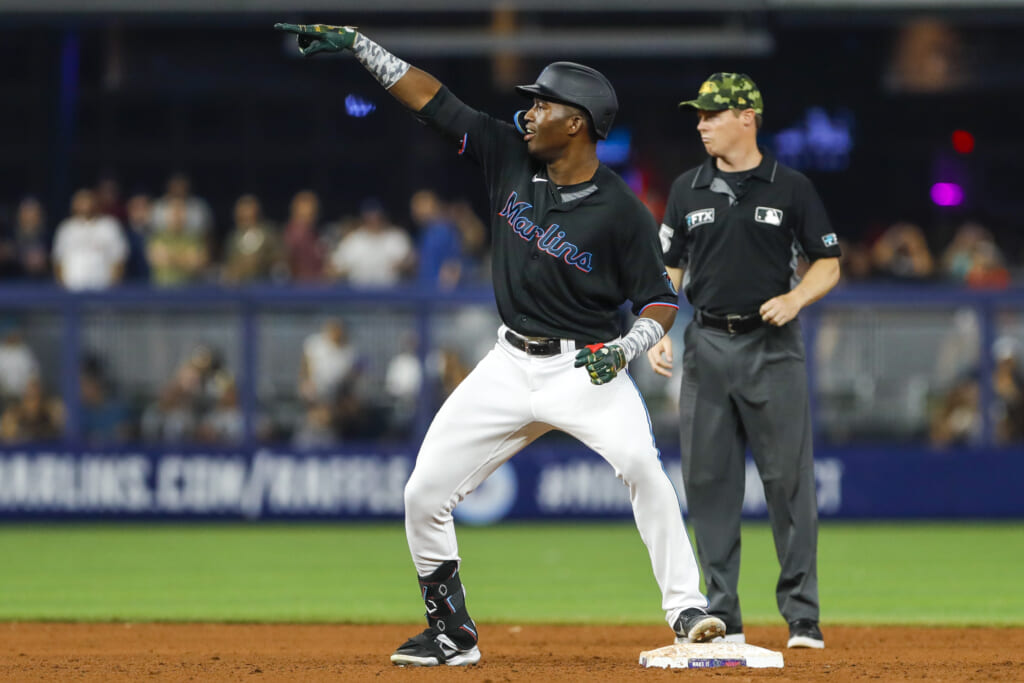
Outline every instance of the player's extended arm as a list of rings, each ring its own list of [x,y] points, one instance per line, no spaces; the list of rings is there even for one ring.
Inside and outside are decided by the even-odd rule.
[[[673,359],[671,339],[666,334],[652,347],[647,352],[647,357],[653,371],[658,374],[667,377],[671,377],[671,372]],[[667,272],[676,290],[680,287],[684,271],[680,268],[665,267]],[[670,328],[666,327],[666,332]]]
[[[435,96],[441,87],[441,83],[431,75],[398,58],[351,26],[336,26],[323,24],[303,25],[276,23],[275,29],[296,35],[300,54],[308,57],[320,52],[330,52],[351,51],[359,62],[371,73],[386,90],[408,109],[418,112]]]

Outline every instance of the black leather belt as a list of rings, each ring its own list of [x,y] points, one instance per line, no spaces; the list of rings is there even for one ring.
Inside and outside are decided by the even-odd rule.
[[[736,314],[723,316],[713,315],[697,309],[694,316],[697,323],[703,327],[707,327],[724,331],[732,335],[748,333],[763,326],[764,322],[758,313],[743,315]]]
[[[547,356],[556,355],[562,353],[562,339],[558,338],[529,338],[521,336],[509,329],[505,333],[505,339],[516,348],[530,355],[541,356]],[[577,340],[573,340],[575,344],[575,349],[580,349],[587,345],[587,342]]]

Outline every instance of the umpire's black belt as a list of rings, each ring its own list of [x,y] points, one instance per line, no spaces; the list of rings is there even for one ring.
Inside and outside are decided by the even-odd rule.
[[[504,337],[511,345],[529,355],[542,356],[556,355],[562,353],[562,345],[563,339],[557,338],[546,338],[524,337],[519,335],[510,329],[506,329]],[[569,340],[575,344],[575,349],[582,349],[588,342],[577,340]]]
[[[707,327],[727,332],[731,335],[744,334],[755,330],[765,325],[759,313],[755,313],[746,315],[734,314],[723,316],[718,316],[696,309],[694,317],[698,324],[703,327]]]

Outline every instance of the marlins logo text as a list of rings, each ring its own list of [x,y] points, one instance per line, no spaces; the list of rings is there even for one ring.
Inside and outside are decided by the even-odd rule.
[[[499,216],[505,217],[509,225],[518,236],[529,242],[536,239],[538,249],[556,258],[560,258],[569,264],[584,272],[591,272],[593,256],[591,252],[581,252],[577,246],[565,240],[565,233],[558,224],[551,224],[545,230],[522,214],[533,207],[530,203],[517,201],[519,195],[513,190]]]

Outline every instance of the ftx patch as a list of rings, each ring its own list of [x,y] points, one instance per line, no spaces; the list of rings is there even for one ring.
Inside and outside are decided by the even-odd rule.
[[[692,230],[701,225],[715,222],[715,208],[708,208],[693,211],[685,215],[685,219],[688,231]]]

